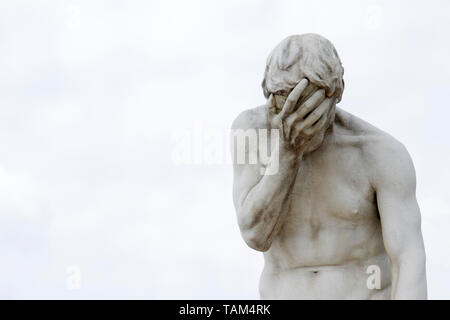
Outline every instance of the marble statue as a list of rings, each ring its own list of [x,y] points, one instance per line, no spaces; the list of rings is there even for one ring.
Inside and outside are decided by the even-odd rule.
[[[243,152],[246,160],[256,154],[258,159],[254,163],[234,161],[233,197],[239,227],[243,238],[250,247],[264,253],[264,267],[260,279],[259,290],[261,299],[426,299],[427,293],[424,247],[421,230],[421,217],[415,194],[415,172],[411,158],[403,145],[390,135],[336,106],[344,91],[343,68],[339,57],[331,41],[317,34],[292,35],[282,41],[268,57],[262,87],[267,101],[265,105],[244,111],[234,121],[231,131],[245,133],[247,139],[257,136],[259,143],[237,147],[233,143],[233,154]],[[276,139],[261,139],[273,131],[277,132]],[[276,172],[263,173],[276,163]],[[271,151],[268,157],[261,156],[267,148]],[[252,135],[253,130],[264,135]]]

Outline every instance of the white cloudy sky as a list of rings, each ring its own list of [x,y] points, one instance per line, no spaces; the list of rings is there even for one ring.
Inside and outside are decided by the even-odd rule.
[[[450,180],[450,138],[448,93],[450,88],[449,1],[439,1],[172,1],[0,1],[0,298],[258,298],[257,283],[263,263],[262,255],[246,247],[238,232],[231,196],[232,171],[229,165],[220,160],[210,164],[204,156],[198,164],[175,163],[174,155],[180,132],[191,133],[193,150],[199,146],[227,154],[226,132],[235,116],[242,110],[264,103],[260,84],[267,55],[278,42],[290,34],[313,32],[322,34],[334,43],[344,64],[346,89],[340,106],[394,135],[408,147],[416,166],[418,182],[417,193],[423,216],[423,229],[427,253],[429,293],[430,298],[450,298],[450,200],[448,184]],[[74,274],[73,269],[81,287],[73,286]]]

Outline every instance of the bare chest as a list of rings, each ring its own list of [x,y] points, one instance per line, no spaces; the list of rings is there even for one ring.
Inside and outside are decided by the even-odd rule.
[[[306,227],[310,226],[318,228],[324,228],[334,226],[345,228],[357,227],[377,218],[378,213],[376,206],[375,192],[371,185],[368,173],[363,161],[356,151],[350,149],[345,152],[324,153],[305,158],[298,171],[295,183],[291,192],[291,202],[287,219],[290,225],[298,230],[298,226]]]

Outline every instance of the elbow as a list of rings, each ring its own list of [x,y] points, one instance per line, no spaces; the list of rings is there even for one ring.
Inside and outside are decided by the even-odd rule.
[[[242,237],[248,246],[253,249],[262,252],[266,252],[270,247],[272,242],[268,233],[264,231],[267,227],[262,222],[262,218],[264,214],[263,210],[258,209],[253,207],[251,210],[251,214],[247,211],[239,211],[238,216],[238,222]]]
[[[403,251],[396,254],[391,254],[391,262],[395,267],[403,269],[411,267],[414,267],[415,270],[425,273],[426,265],[426,257],[425,252],[423,247],[416,248],[404,248]]]
[[[257,251],[264,252],[268,251],[271,245],[271,243],[267,237],[260,234],[253,229],[247,229],[249,230],[245,230],[241,231],[242,236],[247,245],[251,248]]]
[[[404,249],[402,253],[391,257],[391,266],[394,276],[398,278],[401,284],[402,290],[397,290],[397,294],[396,298],[407,297],[409,299],[413,298],[426,299],[427,295],[426,266],[426,257],[423,248],[418,248],[414,249]]]

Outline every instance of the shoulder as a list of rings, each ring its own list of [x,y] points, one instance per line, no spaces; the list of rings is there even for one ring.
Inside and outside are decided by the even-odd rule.
[[[263,105],[255,108],[245,110],[238,115],[233,122],[231,128],[234,129],[253,129],[266,128],[268,127],[267,112],[267,106]]]
[[[391,135],[352,114],[341,109],[340,108],[336,115],[336,121],[339,125],[339,126],[345,130],[359,142],[360,147],[369,160],[384,160],[384,162],[398,158],[401,159],[410,158],[406,147],[399,141]]]
[[[416,178],[414,165],[410,155],[404,144],[389,134],[376,128],[371,130],[370,134],[366,138],[364,149],[365,160],[369,167],[373,184],[378,189],[382,187],[395,188],[400,190],[409,191],[415,190]]]
[[[387,133],[382,132],[372,138],[366,149],[367,158],[373,170],[374,180],[378,186],[387,183],[403,184],[406,185],[415,184],[415,171],[412,159],[405,146],[399,141]]]
[[[344,111],[340,115],[340,121],[345,123],[348,128],[349,126],[358,138],[363,156],[373,183],[379,186],[383,184],[392,184],[410,186],[415,186],[415,169],[411,157],[404,144],[389,134],[361,119]]]

